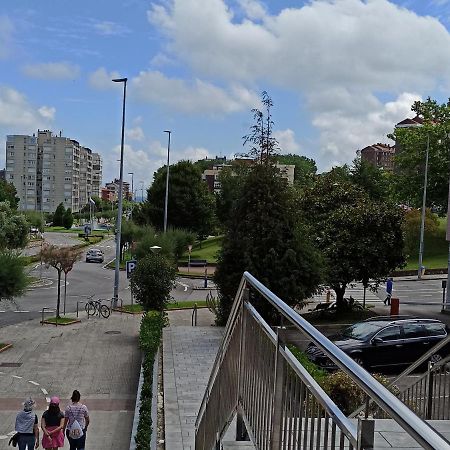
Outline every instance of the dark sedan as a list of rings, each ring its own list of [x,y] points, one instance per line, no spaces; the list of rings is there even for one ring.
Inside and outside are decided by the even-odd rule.
[[[399,318],[395,320],[389,317],[380,317],[357,323],[345,329],[332,342],[363,367],[380,371],[396,368],[402,368],[411,364],[418,359],[438,342],[447,336],[448,330],[444,324],[438,320],[415,318]],[[336,369],[335,365],[321,350],[311,343],[306,349],[306,353],[309,359],[321,367],[330,370]],[[449,353],[448,345],[431,357],[432,362],[436,362]]]

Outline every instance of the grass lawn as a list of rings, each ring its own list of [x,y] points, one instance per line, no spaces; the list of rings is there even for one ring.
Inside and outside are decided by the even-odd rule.
[[[45,227],[44,232],[53,232],[70,233],[74,233],[78,234],[79,233],[83,233],[84,231],[83,229],[79,228],[73,229],[75,228],[67,229],[61,226],[52,226],[50,227]],[[93,233],[96,234],[108,234],[108,230],[94,230]]]
[[[125,311],[134,313],[143,312],[143,309],[141,305],[139,304],[134,304],[132,305],[124,305],[122,309]]]
[[[49,318],[44,318],[44,322],[48,322],[54,324],[56,324],[56,319],[59,326],[60,325],[66,325],[72,323],[74,323],[78,320],[76,319],[64,317],[59,317],[58,319],[55,317],[47,317]]]
[[[206,305],[206,301],[200,300],[194,301],[196,300],[192,301],[186,301],[169,303],[167,307],[167,310],[176,309],[193,309],[195,303],[199,307],[205,307]]]
[[[427,236],[425,233],[424,244],[424,252],[423,265],[429,269],[435,269],[446,268],[448,264],[448,244],[446,240],[446,226],[447,220],[445,216],[444,218],[439,218],[439,229],[436,236]],[[407,266],[402,270],[414,270],[418,268],[418,249],[419,243],[417,243],[417,251],[407,260]]]
[[[217,253],[220,249],[222,245],[223,236],[216,236],[218,237],[211,238],[204,241],[200,244],[200,243],[194,245],[191,254],[191,259],[206,259],[210,263],[217,263]],[[190,256],[187,251],[180,260],[187,262]]]

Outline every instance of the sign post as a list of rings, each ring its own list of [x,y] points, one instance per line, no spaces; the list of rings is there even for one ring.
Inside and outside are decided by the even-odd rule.
[[[450,220],[449,213],[448,212],[447,217],[447,226],[446,239],[448,243],[448,267],[446,287],[450,287]],[[446,289],[446,292],[445,301],[442,307],[442,312],[449,313],[450,313],[450,289]],[[449,190],[448,205],[450,208],[450,186],[449,184]]]
[[[188,259],[188,275],[190,272],[190,263],[191,257],[192,245],[190,245],[192,244],[188,245],[188,250],[189,254]]]

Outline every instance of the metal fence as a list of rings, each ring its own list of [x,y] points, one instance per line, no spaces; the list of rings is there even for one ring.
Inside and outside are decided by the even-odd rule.
[[[450,448],[450,444],[348,356],[250,274],[245,271],[239,287],[196,421],[196,450],[220,449],[221,441],[236,413],[245,424],[249,436],[258,450],[291,449],[372,449],[374,440],[374,421],[365,419],[351,420],[344,415],[283,343],[284,326],[277,327],[275,332],[259,314],[249,300],[249,290],[270,304],[278,312],[282,324],[293,325],[310,339],[373,400],[387,415],[393,419],[424,448],[439,450]]]

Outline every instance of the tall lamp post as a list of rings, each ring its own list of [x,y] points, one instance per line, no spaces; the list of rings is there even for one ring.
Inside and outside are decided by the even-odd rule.
[[[144,181],[140,181],[141,187],[141,202],[145,201],[144,200]]]
[[[118,197],[118,207],[116,227],[116,244],[115,265],[115,269],[113,302],[115,307],[117,304],[119,288],[120,264],[121,233],[122,215],[123,193],[123,165],[124,143],[125,112],[126,90],[127,78],[119,78],[111,80],[116,83],[123,83],[123,97],[122,120],[121,141],[120,164],[119,190]]]
[[[168,137],[167,158],[167,162],[166,183],[165,199],[164,216],[164,232],[165,234],[167,230],[168,200],[169,179],[170,161],[170,150],[171,134],[171,130],[166,130],[163,132],[168,133]]]
[[[134,200],[134,172],[130,172],[127,174],[131,175],[131,204],[132,202],[131,209],[130,218],[132,219],[133,206]]]
[[[428,171],[429,149],[429,132],[427,138],[427,143],[425,165],[424,183],[423,192],[422,207],[421,218],[420,239],[419,250],[418,273],[418,279],[422,278],[423,255],[424,247],[424,235],[425,221],[426,205],[427,187]]]

